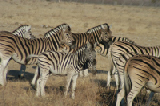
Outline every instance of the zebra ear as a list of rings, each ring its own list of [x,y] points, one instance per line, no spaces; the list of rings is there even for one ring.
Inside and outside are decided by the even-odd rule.
[[[108,25],[104,24],[101,25],[102,29],[108,29]]]
[[[105,29],[105,26],[103,25],[101,25],[102,29]]]
[[[64,25],[63,30],[65,32],[69,32],[67,31],[71,32],[71,27],[68,25]]]

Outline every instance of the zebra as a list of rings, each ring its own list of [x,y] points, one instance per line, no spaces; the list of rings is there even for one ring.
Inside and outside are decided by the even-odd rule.
[[[127,102],[128,106],[132,106],[132,102],[133,100],[143,87],[144,87],[152,91],[153,93],[151,93],[148,100],[149,102],[147,105],[148,106],[149,106],[150,102],[150,101],[154,94],[155,93],[160,93],[160,58],[154,57],[155,56],[144,55],[140,54],[142,55],[136,55],[130,58],[129,58],[124,67],[124,87],[122,88],[122,92],[120,92],[120,98],[118,98],[116,106],[120,106],[120,102],[124,96],[124,92],[125,93],[127,98]],[[129,54],[124,54],[125,56]],[[122,60],[124,59],[122,56]]]
[[[31,31],[31,25],[20,25],[19,27],[14,30],[14,31],[12,31],[12,34],[16,35],[16,36],[24,37],[24,38],[28,38],[28,39],[35,39],[36,37],[34,35],[33,36]],[[22,75],[22,71],[24,74],[23,77],[25,77],[25,70],[26,70],[26,66],[22,64],[21,64],[21,66],[20,66],[20,71],[18,76],[19,78],[22,78],[21,74]],[[23,72],[24,71],[24,72]]]
[[[18,36],[30,39],[35,39],[35,37],[36,36],[32,35],[31,29],[31,25],[20,25],[18,28],[13,31],[12,30],[12,34],[16,35],[17,36]]]
[[[120,78],[120,91],[117,95],[117,98],[120,98],[121,95],[120,95],[122,91],[121,89],[123,89],[124,85],[124,67],[126,63],[126,62],[129,58],[134,56],[135,55],[141,54],[153,56],[158,57],[160,57],[160,46],[148,47],[141,46],[132,44],[127,42],[123,42],[119,41],[120,42],[116,42],[111,45],[109,52],[110,57],[111,57],[110,59],[113,63],[116,69],[115,72],[116,70],[115,74],[116,72],[115,76],[116,80],[116,88],[118,91],[119,82],[119,78]],[[118,103],[120,101],[117,101],[117,105]],[[123,61],[122,59],[123,57]]]
[[[72,37],[74,38],[76,47],[74,48],[78,48],[85,44],[85,43],[89,41],[90,42],[94,42],[94,46],[98,45],[100,41],[101,42],[102,40],[106,40],[107,36],[111,36],[112,33],[110,29],[108,24],[106,23],[99,25],[94,27],[90,29],[87,29],[89,30],[85,33],[72,33]],[[84,69],[87,69],[85,70],[80,72],[80,76],[83,76],[82,73],[83,72],[85,77],[86,76],[88,76],[88,65],[86,62],[84,65]],[[46,37],[53,36],[49,33],[47,34],[45,34],[44,37]],[[63,26],[59,26],[61,27],[57,28],[58,29],[63,28]],[[56,28],[55,30],[55,31],[52,31],[52,33],[55,33],[56,31]],[[88,64],[91,66],[92,66],[90,63]]]
[[[96,50],[96,52],[100,54],[100,55],[104,57],[109,58],[109,60],[110,60],[108,64],[109,64],[109,68],[107,80],[107,85],[105,86],[110,87],[111,78],[112,74],[116,74],[115,71],[115,67],[113,63],[110,59],[111,57],[110,58],[108,52],[110,48],[110,47],[114,42],[123,41],[128,42],[132,44],[137,44],[135,42],[126,37],[120,37],[108,36],[108,42],[107,40],[105,41],[101,41],[99,45],[98,45],[100,49]],[[116,89],[118,89],[117,87]]]
[[[36,83],[36,96],[45,96],[44,86],[51,72],[53,74],[63,75],[67,75],[66,86],[65,86],[66,88],[64,93],[65,97],[66,97],[68,93],[68,89],[72,79],[72,99],[76,98],[75,97],[75,94],[76,80],[78,76],[78,74],[83,68],[83,66],[86,61],[90,61],[93,65],[93,70],[96,70],[96,55],[93,44],[88,42],[86,42],[86,45],[71,53],[66,53],[51,51],[44,52],[38,55],[30,55],[26,61],[26,63],[31,58],[38,58],[37,60],[37,64],[36,71],[35,75],[32,81],[32,86],[35,86]]]
[[[104,32],[108,35],[106,36],[102,39],[106,39],[105,40],[105,42],[108,41],[108,37],[111,37],[112,35],[112,31],[110,29],[110,25],[109,27],[108,23],[103,23],[105,24],[101,24],[87,30],[85,33],[94,33],[92,34],[97,33],[97,31],[104,29],[104,27],[109,30],[106,32]],[[91,65],[92,67],[91,63],[86,63],[85,62],[84,67],[85,70],[80,72],[80,76],[82,77],[83,76],[87,76],[88,74],[88,69]],[[94,45],[95,50],[97,45],[98,47],[100,44],[100,42],[104,41],[104,40],[102,40],[98,42],[97,41]],[[95,40],[98,38],[94,37]]]
[[[46,51],[51,50],[55,50],[55,51],[59,49],[60,45],[63,44],[72,45],[73,39],[72,35],[70,26],[66,25],[64,29],[59,30],[57,33],[52,36],[47,38],[43,38],[29,39],[13,35],[13,34],[7,31],[1,31],[0,34],[0,71],[0,83],[3,87],[5,85],[7,81],[6,82],[6,77],[8,70],[8,63],[10,59],[12,59],[21,64],[24,64],[24,62],[26,58],[29,54],[39,54]],[[35,59],[31,59],[28,63],[28,65],[34,64],[36,60]]]

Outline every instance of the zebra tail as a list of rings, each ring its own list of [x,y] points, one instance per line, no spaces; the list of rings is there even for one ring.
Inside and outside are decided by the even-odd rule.
[[[38,55],[32,54],[30,55],[26,58],[24,63],[26,64],[24,65],[27,65],[31,58],[38,58]]]

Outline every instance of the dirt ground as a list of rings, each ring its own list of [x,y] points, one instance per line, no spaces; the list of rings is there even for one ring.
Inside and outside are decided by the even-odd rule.
[[[111,31],[112,29],[113,36],[120,36],[127,37],[135,42],[140,45],[145,46],[151,46],[160,45],[160,33],[159,35],[160,27],[160,7],[131,6],[119,5],[104,5],[88,4],[84,4],[72,2],[50,2],[43,0],[0,0],[0,31],[12,31],[22,24],[32,25],[32,33],[37,37],[43,37],[44,33],[58,25],[65,23],[69,24],[72,28],[72,32],[84,32],[88,29],[103,23],[107,23],[112,26]],[[17,78],[20,66],[17,62],[11,61],[9,63],[8,84],[4,87],[0,87],[0,106],[29,106],[27,105],[34,106],[40,105],[41,106],[47,105],[50,106],[99,106],[115,106],[115,98],[111,104],[110,102],[110,98],[104,96],[109,94],[106,93],[106,89],[105,85],[107,81],[108,60],[97,53],[97,70],[102,73],[97,74],[96,78],[89,77],[87,78],[78,78],[77,83],[76,98],[75,100],[69,99],[65,99],[61,90],[61,86],[64,86],[64,82],[65,78],[56,76],[57,77],[51,77],[47,83],[46,94],[48,94],[46,98],[35,98],[35,90],[32,90],[29,83],[34,75],[35,69],[35,65],[27,66],[26,74],[26,78],[22,80]],[[152,106],[156,106],[160,104],[157,99],[152,102]],[[142,105],[137,103],[137,106]],[[155,97],[158,98],[160,97],[158,96]],[[138,101],[141,102],[141,99]]]

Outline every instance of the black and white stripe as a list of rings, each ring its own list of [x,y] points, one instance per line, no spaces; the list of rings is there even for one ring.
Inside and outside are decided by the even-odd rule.
[[[109,35],[110,37],[112,33],[110,29],[108,24],[106,23],[104,23],[104,24],[96,26],[90,29],[85,33],[72,33],[72,37],[73,37],[75,42],[74,42],[76,46],[75,48],[77,49],[81,47],[83,45],[87,43],[85,42],[92,42],[95,46],[101,42],[102,40],[106,41],[106,39]],[[86,63],[84,66],[84,71],[83,73],[85,74],[80,73],[80,76],[87,76],[88,74],[88,66],[92,66],[91,63]],[[43,37],[48,37],[52,35],[50,34],[48,34]],[[63,26],[62,26],[57,29],[63,28]],[[56,32],[57,31],[52,31],[52,33]]]
[[[21,37],[16,36],[11,33],[10,33],[6,31],[1,31],[0,34],[0,56],[1,60],[0,71],[0,84],[4,86],[6,82],[6,75],[8,71],[8,67],[7,66],[10,59],[12,59],[21,64],[24,64],[25,61],[27,56],[31,54],[39,54],[46,51],[50,50],[54,50],[54,51],[58,50],[61,44],[63,44],[72,45],[73,39],[71,35],[72,34],[71,31],[70,27],[67,24],[66,27],[55,34],[53,36],[45,38],[39,38],[33,39],[33,40]],[[37,61],[35,59],[31,59],[28,63],[28,65],[33,64]]]
[[[12,34],[15,34],[13,35],[18,36],[30,39],[34,39],[37,38],[33,35],[32,34],[31,29],[31,25],[20,25],[18,28],[13,31],[12,30]],[[25,77],[25,73],[26,67],[25,65],[21,64],[19,73],[18,77],[21,78],[22,78],[22,72],[23,74],[24,72],[23,77]]]
[[[31,39],[35,39],[35,38],[32,34],[31,29],[31,25],[20,25],[18,28],[13,31],[12,30],[12,34],[14,34],[14,35],[26,38]]]
[[[73,100],[75,98],[75,94],[76,80],[78,76],[78,74],[83,68],[84,63],[87,61],[91,62],[93,65],[92,69],[95,70],[96,70],[96,54],[93,47],[94,47],[91,43],[87,43],[87,45],[80,48],[75,52],[73,53],[64,53],[51,51],[45,52],[41,54],[37,55],[30,55],[28,58],[28,59],[33,57],[38,58],[37,62],[37,66],[35,75],[32,81],[32,85],[38,84],[37,85],[36,92],[36,96],[44,96],[45,94],[44,87],[46,82],[48,78],[50,73],[55,74],[61,74],[66,75],[67,73],[67,78],[66,91],[64,92],[65,96],[67,96],[68,90],[71,80],[72,80],[72,96]]]
[[[124,85],[124,67],[128,59],[134,56],[135,55],[141,54],[153,56],[158,57],[160,56],[160,46],[151,47],[147,47],[136,45],[126,42],[122,42],[118,41],[120,42],[114,42],[116,43],[112,44],[109,51],[111,59],[110,57],[110,59],[113,63],[116,69],[115,71],[116,85],[116,86],[118,90],[119,82],[119,77],[120,79],[120,89],[123,89]],[[118,98],[120,94],[118,94],[117,97]],[[118,100],[117,103],[119,102]],[[120,91],[121,93],[121,90]]]
[[[153,93],[150,94],[149,100],[147,106],[149,106],[151,98],[153,97],[154,93],[160,93],[160,58],[155,57],[147,55],[136,55],[130,58],[129,58],[124,67],[124,89],[123,87],[120,93],[119,93],[117,98],[117,102],[116,106],[120,106],[120,102],[124,96],[124,92],[126,94],[127,98],[127,102],[128,106],[132,106],[132,102],[133,100],[140,91],[143,88],[147,88],[147,89],[152,91]],[[125,54],[125,58],[126,57],[127,54]],[[123,60],[123,57],[122,58]]]

